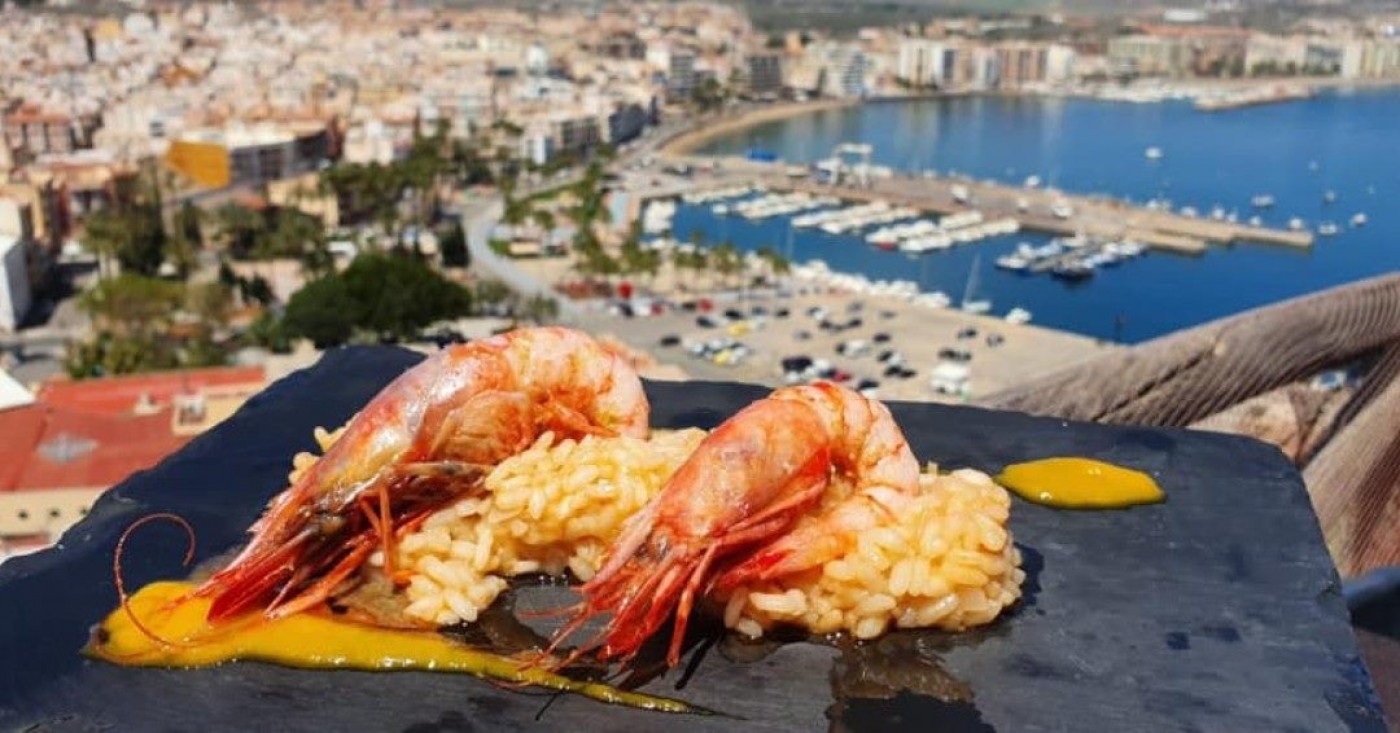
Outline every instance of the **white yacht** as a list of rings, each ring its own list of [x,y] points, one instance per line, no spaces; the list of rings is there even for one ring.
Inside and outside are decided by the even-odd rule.
[[[1300,231],[1305,227],[1305,223],[1301,218],[1293,217],[1288,221],[1288,228],[1292,231]]]
[[[1339,231],[1339,227],[1335,223],[1328,221],[1319,225],[1318,230],[1318,234],[1321,236],[1335,236]]]
[[[1267,194],[1259,194],[1261,195],[1256,195],[1251,198],[1251,205],[1255,208],[1262,209],[1269,208],[1275,205],[1276,201],[1274,196]]]
[[[1366,225],[1368,221],[1368,216],[1364,213],[1357,213],[1351,218],[1350,222],[1353,227],[1361,227]]]
[[[1146,148],[1144,153],[1145,157],[1150,160],[1160,160],[1163,156],[1163,152],[1160,147],[1153,146]]]
[[[1018,307],[1014,307],[1005,315],[1004,320],[1009,323],[1016,325],[1020,325],[1030,322],[1032,318],[1031,312],[1023,308]]]
[[[1024,271],[1029,265],[1029,261],[1023,256],[1019,254],[1008,254],[998,258],[995,263],[998,268],[1015,271]]]

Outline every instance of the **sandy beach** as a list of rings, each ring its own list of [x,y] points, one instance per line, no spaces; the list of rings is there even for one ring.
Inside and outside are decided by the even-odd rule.
[[[824,110],[838,109],[859,104],[860,99],[824,99],[805,102],[783,103],[749,110],[733,116],[719,118],[683,133],[665,142],[658,150],[662,156],[687,156],[710,140],[755,125]]]

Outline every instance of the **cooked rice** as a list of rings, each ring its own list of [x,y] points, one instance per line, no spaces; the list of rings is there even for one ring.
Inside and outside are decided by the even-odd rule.
[[[623,522],[655,495],[704,437],[703,430],[654,433],[650,439],[592,437],[557,442],[546,432],[532,447],[500,464],[486,477],[486,494],[462,500],[434,515],[399,544],[399,567],[410,569],[407,614],[436,625],[472,621],[506,588],[506,577],[531,572],[562,574],[566,568],[582,581],[592,577]],[[845,631],[862,640],[877,637],[890,628],[937,628],[956,631],[987,623],[1018,600],[1025,575],[1008,529],[1009,495],[985,474],[968,468],[941,475],[930,465],[911,508],[859,537],[847,553],[823,567],[737,592],[723,600],[725,625],[752,638],[777,625],[795,625],[819,634]],[[837,479],[822,505],[832,506],[850,492],[849,484]],[[316,429],[315,437],[323,452],[344,432]],[[317,459],[304,452],[294,458],[293,479]],[[370,562],[382,566],[384,557],[376,552]]]
[[[406,536],[399,545],[398,566],[413,571],[406,591],[409,602],[406,611],[412,617],[441,625],[473,620],[506,588],[506,577],[534,571],[560,575],[567,569],[582,581],[593,577],[609,544],[617,537],[623,522],[654,496],[703,439],[704,431],[693,429],[674,432],[656,432],[649,439],[588,437],[557,442],[548,432],[529,449],[500,463],[485,479],[485,494],[464,499],[430,517],[418,531]],[[383,557],[376,553],[371,562],[382,565]]]
[[[776,625],[791,624],[819,633],[845,631],[862,640],[877,637],[892,625],[898,628],[934,627],[954,631],[988,623],[1020,597],[1020,586],[1026,574],[1020,569],[1020,556],[1006,528],[1010,503],[1008,493],[981,472],[965,469],[941,475],[932,470],[920,477],[920,493],[910,510],[890,516],[885,524],[861,534],[846,554],[816,569],[734,592],[725,603],[724,618],[726,626],[753,638]]]

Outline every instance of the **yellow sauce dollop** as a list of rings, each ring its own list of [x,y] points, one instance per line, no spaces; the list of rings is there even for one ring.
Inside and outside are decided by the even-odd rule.
[[[512,683],[521,683],[582,695],[599,701],[664,712],[694,713],[707,711],[676,700],[629,692],[601,683],[575,680],[537,668],[522,668],[521,660],[470,648],[434,632],[377,628],[345,621],[326,615],[303,613],[271,621],[256,613],[211,627],[206,620],[210,600],[185,597],[194,587],[184,582],[157,582],[143,588],[130,598],[131,615],[119,607],[100,622],[84,653],[119,665],[161,667],[203,667],[236,660],[263,661],[291,667],[314,669],[406,670],[457,672]],[[138,628],[130,616],[135,615],[152,634],[171,644],[163,644]]]
[[[1061,508],[1086,509],[1120,508],[1134,505],[1155,503],[1165,500],[1165,495],[1153,479],[1145,473],[1112,464],[1084,458],[1060,457],[1009,465],[996,478],[997,482],[1028,501]]]

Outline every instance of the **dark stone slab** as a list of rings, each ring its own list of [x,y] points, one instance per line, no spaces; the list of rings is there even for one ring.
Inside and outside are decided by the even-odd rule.
[[[189,671],[122,669],[79,657],[89,627],[115,605],[110,558],[117,535],[135,518],[156,510],[179,512],[199,529],[201,559],[235,546],[268,497],[281,489],[292,453],[312,447],[311,428],[338,425],[417,356],[389,348],[330,352],[316,368],[290,376],[250,402],[238,415],[155,468],[115,487],[55,549],[0,566],[0,728],[35,730],[378,730],[431,731],[564,730],[796,730],[1205,731],[1385,731],[1302,480],[1277,451],[1258,442],[1214,434],[1076,424],[966,408],[897,404],[893,408],[922,459],[994,472],[1007,463],[1054,455],[1086,455],[1154,473],[1170,498],[1162,505],[1111,512],[1061,512],[1016,501],[1011,524],[1029,572],[1026,601],[988,630],[962,635],[903,633],[855,650],[795,642],[742,662],[710,651],[678,692],[676,670],[642,688],[708,706],[737,717],[667,717],[563,696],[536,720],[546,698],[506,691],[468,677],[417,673],[305,672],[252,663]],[[657,426],[713,425],[764,391],[732,384],[649,384]],[[155,524],[134,537],[126,565],[130,585],[182,575],[183,533]],[[971,691],[972,701],[953,703],[906,692],[869,693],[833,708],[833,679],[885,678],[909,672]]]

